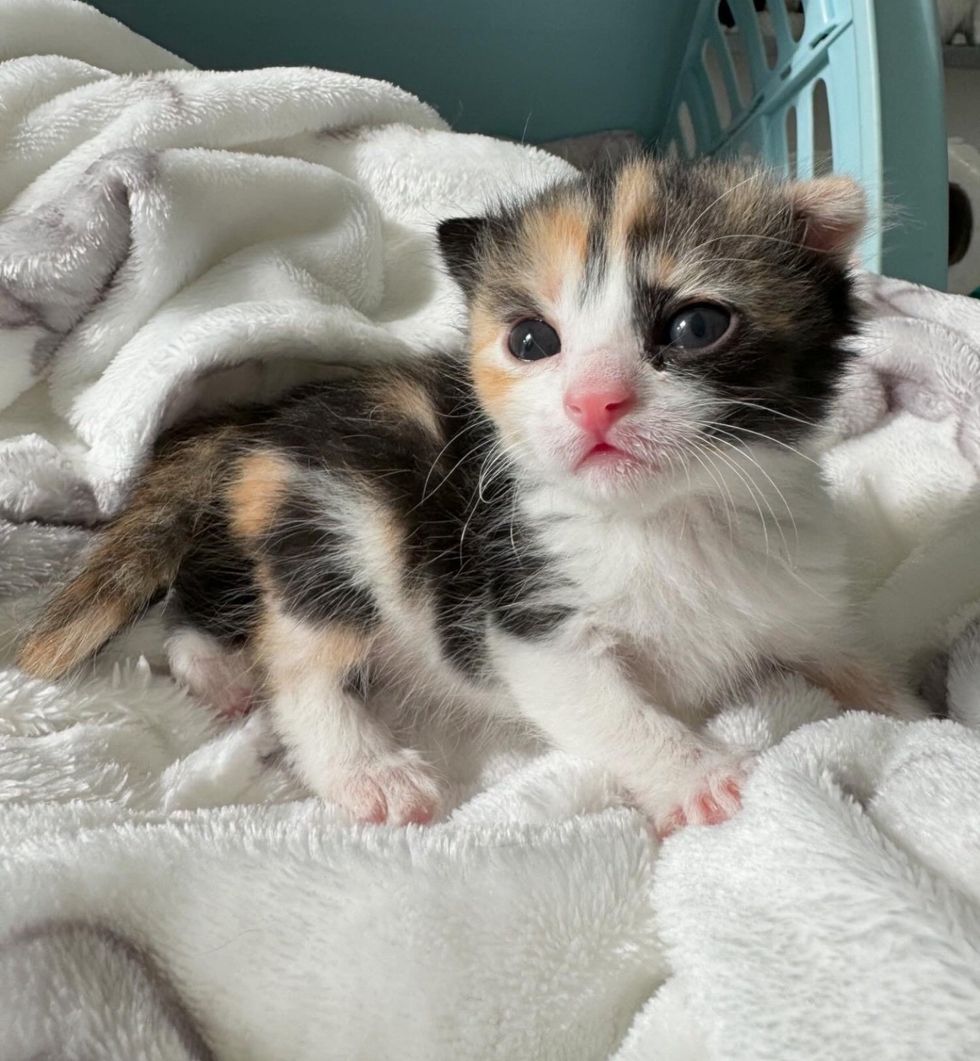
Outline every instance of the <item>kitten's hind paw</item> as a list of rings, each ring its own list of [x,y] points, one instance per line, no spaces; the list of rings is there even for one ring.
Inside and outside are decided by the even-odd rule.
[[[340,804],[359,822],[391,825],[428,824],[438,817],[441,809],[441,790],[430,770],[415,753],[407,750],[382,758],[365,760],[339,768],[327,782],[325,793],[329,799]]]
[[[192,628],[185,628],[175,632],[167,641],[167,651],[172,674],[177,682],[185,687],[195,696],[210,704],[221,718],[229,721],[243,717],[251,712],[256,703],[254,680],[249,661],[244,651],[225,648],[217,639]]]

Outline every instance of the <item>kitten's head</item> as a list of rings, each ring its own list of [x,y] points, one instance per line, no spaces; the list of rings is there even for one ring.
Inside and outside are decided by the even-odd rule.
[[[788,184],[757,168],[707,161],[689,165],[640,158],[594,176],[559,185],[528,202],[487,217],[447,220],[438,227],[442,256],[470,302],[471,375],[477,395],[517,462],[538,479],[571,485],[599,498],[642,493],[692,469],[704,448],[791,443],[822,417],[848,355],[841,344],[856,326],[847,262],[864,221],[864,197],[855,182],[842,176]]]

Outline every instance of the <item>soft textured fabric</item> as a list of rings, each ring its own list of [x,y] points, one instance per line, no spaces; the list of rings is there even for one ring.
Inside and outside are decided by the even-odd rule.
[[[0,444],[0,478],[12,462],[31,463],[33,478],[67,478],[73,470],[79,482],[77,519],[115,508],[122,486],[161,428],[195,405],[271,394],[310,372],[309,362],[348,362],[458,343],[463,310],[461,297],[437,265],[433,227],[438,218],[480,210],[488,200],[537,187],[571,170],[567,163],[541,151],[482,137],[451,134],[433,111],[394,86],[344,74],[301,68],[216,73],[185,69],[158,71],[167,53],[147,59],[148,44],[79,4],[9,0],[0,11],[0,205],[0,326],[3,348],[0,409],[43,377],[53,408],[87,447],[73,464],[32,438]],[[36,25],[38,46],[68,47],[70,34],[53,32],[63,18],[78,32],[77,55],[102,54],[93,41],[105,32],[115,44],[116,70],[155,68],[152,74],[118,74],[64,55],[24,54]],[[0,514],[47,515],[32,498],[5,488]]]
[[[9,650],[45,583],[65,569],[87,537],[82,528],[118,505],[126,479],[163,425],[220,399],[271,394],[322,363],[434,346],[457,338],[462,304],[435,264],[431,223],[567,172],[564,164],[532,149],[447,132],[432,111],[390,86],[317,71],[197,72],[82,5],[63,0],[5,0],[0,15],[0,345],[0,705],[0,1040],[4,1061],[46,1056],[255,1059],[657,1059],[970,1058],[978,1056],[980,916],[980,737],[956,721],[902,724],[857,713],[838,719],[825,695],[789,679],[721,712],[715,730],[765,752],[733,822],[679,833],[659,848],[602,772],[504,730],[416,728],[416,742],[444,769],[454,797],[448,820],[429,828],[349,827],[337,810],[306,797],[285,769],[262,715],[222,724],[173,685],[162,664],[159,615],[151,615],[69,683],[29,682],[9,665]],[[872,321],[828,435],[823,462],[839,514],[851,531],[854,571],[880,644],[936,704],[974,727],[980,720],[980,520],[977,508],[980,306],[891,280],[865,280]]]

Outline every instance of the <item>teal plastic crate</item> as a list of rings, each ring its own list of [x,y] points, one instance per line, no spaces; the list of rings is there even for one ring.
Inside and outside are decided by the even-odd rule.
[[[728,0],[737,28],[727,33],[718,20],[718,0],[458,0],[99,0],[96,6],[199,66],[221,69],[288,64],[318,65],[393,80],[433,104],[454,127],[535,142],[609,129],[632,129],[661,149],[688,154],[751,152],[787,173],[809,174],[822,162],[859,178],[870,194],[872,222],[862,253],[867,267],[944,288],[947,275],[947,177],[941,65],[934,0],[804,0],[804,16],[788,14],[786,0],[769,0],[769,10],[760,15],[751,0]],[[826,95],[827,134],[822,141],[816,106]]]
[[[933,0],[809,0],[802,4],[768,3],[766,12],[756,12],[752,0],[727,0],[737,31],[726,34],[717,18],[718,4],[708,0],[698,5],[675,93],[659,141],[665,150],[689,156],[705,154],[747,154],[764,158],[789,176],[809,177],[827,170],[855,175],[868,191],[871,218],[862,253],[867,267],[945,289],[947,278],[948,230],[948,180],[941,57]]]

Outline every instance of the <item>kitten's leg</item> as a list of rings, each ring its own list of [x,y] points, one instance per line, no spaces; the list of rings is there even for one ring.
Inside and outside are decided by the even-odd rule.
[[[244,651],[229,649],[217,639],[192,627],[181,627],[167,639],[166,650],[172,674],[177,682],[186,687],[193,694],[213,705],[224,718],[235,718],[247,714],[254,704],[254,687],[249,660]]]
[[[890,679],[881,666],[872,660],[849,654],[839,653],[822,660],[791,664],[789,668],[801,674],[814,685],[827,691],[844,709],[869,711],[912,721],[929,717],[929,712],[921,701]]]
[[[397,824],[430,822],[439,812],[440,792],[433,775],[417,753],[400,746],[384,724],[368,712],[364,702],[363,677],[372,647],[372,636],[358,627],[337,623],[319,627],[274,610],[267,615],[257,641],[276,725],[302,778],[318,795],[340,804],[360,821]]]
[[[541,728],[555,744],[575,754],[598,761],[617,775],[639,805],[651,818],[659,835],[664,836],[686,824],[716,824],[729,818],[741,805],[741,785],[751,765],[751,755],[737,753],[704,735],[695,733],[678,719],[645,700],[632,683],[621,664],[609,652],[567,651],[558,646],[507,638],[499,644],[498,666],[522,713]]]

